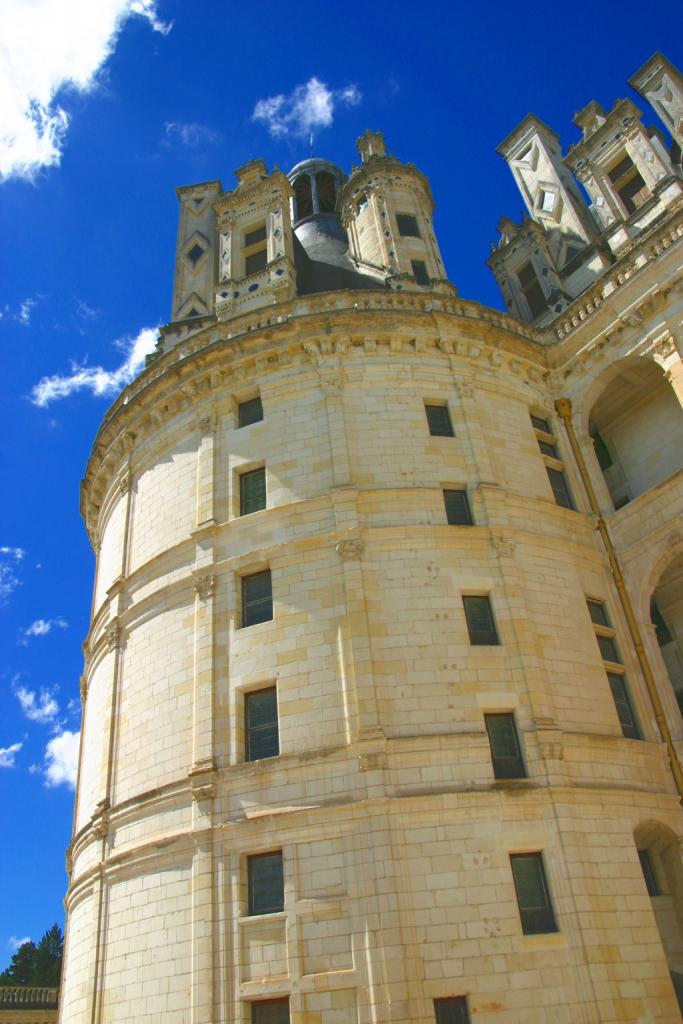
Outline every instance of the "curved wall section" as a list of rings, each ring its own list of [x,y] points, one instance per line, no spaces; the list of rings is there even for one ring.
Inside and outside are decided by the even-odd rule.
[[[644,819],[680,830],[680,809],[648,691],[566,433],[555,413],[546,350],[526,331],[500,315],[445,299],[426,310],[420,296],[368,300],[366,310],[344,295],[311,299],[300,317],[244,332],[239,342],[213,327],[149,367],[107,418],[85,480],[85,507],[90,529],[101,534],[96,605],[88,644],[87,687],[71,884],[62,1022],[250,1024],[253,1001],[289,998],[292,1020],[322,1024],[433,1021],[433,1000],[463,995],[480,1023],[671,1020],[676,1012],[665,955],[640,937],[657,935],[633,836]],[[528,869],[544,879],[545,917],[520,917],[514,872]],[[260,396],[263,419],[240,427],[239,406]],[[245,509],[245,475],[262,472],[263,487]],[[625,731],[623,700],[628,700],[634,732]],[[600,985],[586,964],[601,964]]]

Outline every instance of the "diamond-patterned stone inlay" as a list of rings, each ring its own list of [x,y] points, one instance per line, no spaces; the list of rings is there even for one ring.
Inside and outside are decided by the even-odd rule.
[[[188,251],[187,256],[195,266],[204,254],[204,249],[196,243],[195,243],[192,248]]]

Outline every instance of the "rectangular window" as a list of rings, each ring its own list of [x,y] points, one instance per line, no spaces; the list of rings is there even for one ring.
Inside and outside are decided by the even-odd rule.
[[[470,1024],[470,1017],[469,1015],[466,996],[459,996],[457,997],[442,998],[434,1000],[435,1017],[436,1024]]]
[[[629,215],[633,213],[652,195],[629,156],[625,155],[607,174]]]
[[[238,427],[244,427],[263,420],[263,411],[261,398],[259,396],[238,404]]]
[[[609,661],[613,663],[619,663],[620,659],[614,639],[611,637],[597,634],[597,639],[600,651],[602,656],[605,661]]]
[[[547,475],[552,489],[555,501],[559,506],[574,511],[574,507],[566,480],[564,472],[553,468],[549,466],[546,466]]]
[[[547,306],[546,299],[542,288],[531,262],[527,262],[517,273],[517,276],[521,290],[525,298],[532,318],[534,319],[546,310]]]
[[[638,854],[645,881],[648,894],[652,897],[661,895],[661,893],[654,870],[651,854],[648,850],[639,850]]]
[[[485,715],[485,721],[488,734],[495,779],[514,779],[526,777],[526,773],[513,714],[509,713],[494,713]]]
[[[533,414],[530,414],[531,421],[534,428],[543,432],[548,433],[552,433],[547,420]]]
[[[284,908],[284,887],[282,851],[267,853],[247,857],[248,871],[248,908],[249,916],[281,912]]]
[[[624,676],[614,673],[607,673],[609,684],[624,738],[640,739],[639,731],[632,708]]]
[[[251,1004],[251,1024],[289,1024],[290,1019],[289,1004],[289,998],[283,998],[279,999],[253,1001]]]
[[[266,240],[266,230],[265,223],[257,228],[246,233],[244,239],[244,244],[247,248],[258,243]]]
[[[463,602],[471,645],[498,645],[499,641],[493,616],[490,600],[487,596],[463,596]]]
[[[279,755],[279,740],[277,690],[275,686],[245,694],[245,761],[254,761]]]
[[[416,217],[410,214],[403,214],[399,213],[396,217],[399,234],[405,237],[420,237],[420,234]]]
[[[242,578],[242,626],[246,627],[266,621],[272,620],[273,615],[271,575],[270,569]]]
[[[551,902],[541,853],[510,855],[512,870],[523,933],[531,935],[558,931]]]
[[[601,602],[588,600],[587,605],[591,619],[594,624],[606,627],[610,627],[611,623],[609,622],[604,604]]]
[[[435,436],[454,436],[454,432],[451,421],[448,409],[446,405],[437,405],[425,403],[425,409],[430,435]]]
[[[411,260],[411,264],[413,276],[417,284],[424,286],[429,286],[430,281],[424,261],[415,260]]]
[[[244,516],[262,510],[266,508],[266,485],[265,468],[260,468],[240,475],[240,515]]]
[[[443,493],[444,501],[448,524],[455,525],[472,525],[473,521],[468,500],[466,489],[444,489]]]
[[[264,248],[255,252],[245,256],[245,276],[249,276],[256,273],[266,268],[267,263],[267,256],[266,249]]]
[[[557,450],[554,444],[539,439],[539,447],[542,452],[546,455],[554,459],[558,460],[558,455]]]

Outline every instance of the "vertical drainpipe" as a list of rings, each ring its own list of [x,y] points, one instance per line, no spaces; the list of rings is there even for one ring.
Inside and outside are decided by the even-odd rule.
[[[578,467],[581,478],[605,548],[620,601],[624,612],[631,637],[646,685],[660,734],[666,746],[671,769],[681,803],[683,803],[683,773],[666,720],[653,673],[644,646],[640,631],[623,578],[615,551],[604,519],[602,515],[574,429],[571,414],[571,401],[565,398],[555,401],[555,408],[562,420]]]

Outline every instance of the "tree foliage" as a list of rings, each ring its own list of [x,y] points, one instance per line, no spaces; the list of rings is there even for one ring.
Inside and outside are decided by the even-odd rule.
[[[54,924],[42,937],[37,945],[32,941],[25,942],[16,951],[8,968],[0,974],[0,986],[30,986],[53,987],[59,986],[63,948],[63,935],[58,925]]]

